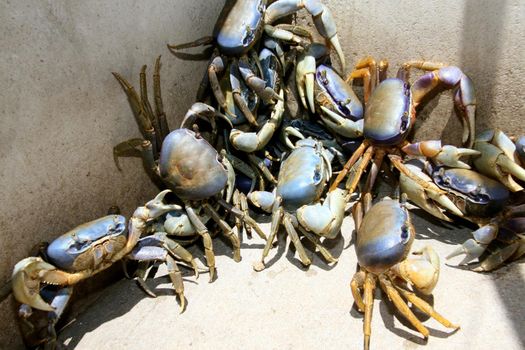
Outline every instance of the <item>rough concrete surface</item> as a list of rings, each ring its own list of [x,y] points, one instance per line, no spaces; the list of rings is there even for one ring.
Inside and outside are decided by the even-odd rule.
[[[188,303],[186,311],[181,314],[164,267],[160,268],[156,278],[149,280],[149,285],[155,288],[159,296],[155,299],[149,298],[131,280],[123,280],[106,289],[93,304],[62,332],[61,342],[78,349],[145,349],[247,349],[359,349],[362,345],[362,316],[354,309],[349,284],[357,263],[352,240],[353,221],[347,216],[342,231],[344,236],[326,244],[339,261],[335,266],[328,266],[317,252],[313,257],[313,265],[307,269],[302,267],[296,255],[284,241],[284,231],[280,236],[279,245],[270,252],[266,270],[258,273],[252,270],[252,263],[259,260],[264,242],[257,237],[242,240],[242,261],[238,264],[233,261],[230,247],[217,238],[214,242],[217,253],[218,279],[208,284],[208,274],[202,274],[197,281],[189,272],[185,279],[185,293]],[[391,305],[382,293],[376,292],[372,324],[372,349],[522,349],[525,344],[524,330],[525,314],[522,288],[525,276],[525,265],[523,260],[490,274],[480,274],[442,265],[440,280],[432,295],[435,309],[454,323],[460,324],[461,329],[455,333],[436,322],[422,317],[430,331],[430,337],[427,343],[400,318],[393,317]],[[425,219],[418,219],[416,224],[418,235],[414,244],[415,249],[430,243],[442,258],[450,252],[454,244],[461,242],[470,237],[468,228],[441,224],[423,215]],[[204,259],[202,249],[192,249],[194,256]],[[262,226],[269,231],[269,222]]]
[[[165,110],[173,127],[191,104],[206,63],[177,60],[167,50],[165,44],[185,42],[210,34],[223,2],[198,0],[141,2],[128,0],[79,2],[21,0],[0,3],[0,80],[5,84],[0,91],[0,283],[6,283],[13,265],[39,242],[51,239],[75,226],[104,214],[109,206],[118,204],[126,215],[156,192],[137,160],[124,160],[122,174],[113,165],[111,147],[122,140],[139,135],[124,93],[109,72],[118,71],[137,85],[140,66],[146,63],[151,68],[157,54],[163,54],[162,82]],[[352,312],[348,284],[355,265],[353,247],[343,251],[340,263],[329,272],[321,262],[306,272],[291,264],[284,256],[269,270],[260,274],[252,273],[250,263],[260,254],[261,242],[247,242],[253,249],[244,249],[244,262],[235,265],[226,255],[218,258],[219,280],[209,285],[202,276],[197,285],[187,282],[188,310],[180,317],[171,291],[155,300],[146,299],[129,280],[118,282],[84,317],[83,325],[74,324],[65,330],[81,348],[146,345],[157,340],[159,347],[187,346],[279,347],[360,346],[362,321]],[[478,131],[494,125],[514,134],[523,133],[525,64],[524,59],[525,6],[522,1],[456,0],[438,1],[325,1],[333,11],[349,69],[364,55],[390,59],[392,75],[401,62],[411,59],[437,60],[460,66],[475,81],[478,99]],[[447,268],[434,295],[437,308],[464,328],[446,339],[439,324],[427,347],[458,348],[523,347],[523,264],[514,264],[491,275],[474,274]],[[434,137],[457,143],[459,122],[452,114],[450,93],[429,103],[422,111],[416,138]],[[375,305],[373,346],[415,347],[413,333],[386,315],[386,304]],[[0,348],[21,348],[14,320],[11,298],[0,305],[4,321],[0,331]],[[451,246],[438,239],[436,245],[443,256]]]

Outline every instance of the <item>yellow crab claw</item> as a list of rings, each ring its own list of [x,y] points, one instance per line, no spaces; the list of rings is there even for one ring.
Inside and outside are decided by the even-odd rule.
[[[415,286],[420,291],[425,294],[431,294],[439,278],[440,266],[438,254],[429,246],[425,246],[422,250],[413,252],[414,258],[408,258],[394,266],[392,270],[394,274]]]
[[[57,270],[55,269],[57,268],[38,257],[28,257],[18,262],[13,269],[12,280],[12,289],[15,299],[22,304],[26,304],[34,308],[45,311],[53,311],[54,309],[40,297],[40,284],[46,273]]]

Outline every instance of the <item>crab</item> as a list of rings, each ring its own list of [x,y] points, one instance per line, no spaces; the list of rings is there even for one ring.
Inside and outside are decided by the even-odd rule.
[[[229,203],[232,197],[235,179],[235,171],[226,157],[222,157],[213,146],[203,138],[199,132],[184,128],[186,124],[203,118],[211,123],[212,127],[216,127],[215,117],[227,118],[212,107],[202,103],[196,103],[190,109],[183,120],[180,128],[164,134],[168,130],[157,132],[152,122],[153,135],[161,134],[160,143],[155,148],[150,140],[134,139],[123,142],[114,148],[114,156],[138,156],[142,158],[146,171],[159,187],[171,189],[182,203],[177,209],[184,211],[198,236],[202,237],[207,261],[210,271],[210,282],[215,278],[215,258],[211,236],[206,225],[206,220],[201,220],[201,210],[207,214],[206,219],[210,218],[217,223],[221,231],[232,244],[234,251],[234,261],[240,261],[240,241],[231,228],[220,216],[217,211],[219,207],[223,207],[251,227],[265,240],[266,237],[255,221],[250,217],[247,211],[234,207]],[[135,91],[132,85],[117,73],[112,73],[122,85],[129,99],[134,112],[144,120],[156,120],[149,106],[146,88],[145,67],[141,74],[141,98]],[[156,116],[164,116],[160,91],[160,56],[156,62],[154,77]]]
[[[369,56],[357,64],[355,69],[350,75],[348,79],[363,78],[365,109],[363,131],[364,141],[351,157],[331,185],[330,190],[334,190],[351,170],[352,174],[347,181],[347,189],[351,194],[355,190],[363,173],[372,159],[372,167],[363,193],[368,192],[373,185],[385,155],[409,154],[429,157],[435,164],[468,168],[468,165],[459,159],[464,156],[479,155],[479,152],[468,148],[458,148],[454,146],[442,145],[440,141],[424,141],[411,144],[406,139],[415,121],[417,108],[422,101],[441,89],[455,89],[455,106],[463,117],[463,142],[467,147],[471,146],[475,137],[474,126],[476,103],[472,81],[458,68],[440,63],[421,61],[409,61],[399,69],[397,78],[385,79],[388,64],[385,60],[378,63]],[[416,80],[411,87],[408,81],[411,68],[415,68],[428,72]],[[376,78],[379,83],[376,87]]]
[[[306,29],[296,25],[284,24],[272,25],[275,21],[305,8],[312,16],[317,29],[336,51],[344,69],[344,56],[338,39],[337,32],[333,17],[328,9],[319,0],[283,0],[275,1],[268,5],[266,0],[258,0],[236,1],[227,1],[218,18],[212,36],[201,38],[189,43],[167,46],[173,51],[205,45],[213,45],[217,48],[211,60],[197,96],[199,101],[203,101],[207,89],[210,84],[214,96],[221,108],[228,114],[228,108],[219,80],[217,76],[229,69],[232,77],[232,91],[237,106],[243,111],[248,111],[246,103],[241,97],[241,93],[235,81],[241,77],[247,85],[265,101],[270,102],[280,99],[278,93],[268,86],[265,82],[250,65],[248,55],[256,56],[254,49],[259,42],[263,33],[270,37],[295,44],[304,45],[311,38],[310,33]],[[252,125],[257,126],[257,122],[249,112],[244,114]]]
[[[479,228],[472,233],[473,237],[464,242],[448,255],[447,259],[460,255],[466,255],[459,264],[464,265],[478,259],[479,263],[467,265],[475,271],[490,271],[499,267],[504,263],[520,258],[525,252],[525,237],[523,233],[525,229],[525,207],[520,200],[516,201],[511,198],[511,194],[505,185],[495,180],[469,169],[438,167],[433,167],[427,162],[417,159],[412,159],[404,164],[411,173],[417,175],[416,180],[412,177],[402,173],[400,177],[400,189],[415,204],[432,215],[442,220],[453,221],[448,212],[477,224]],[[425,187],[420,185],[421,181],[429,185]]]
[[[487,130],[478,135],[475,141],[473,148],[481,152],[480,156],[473,159],[473,165],[478,171],[505,184],[511,191],[516,192],[524,190],[522,184],[518,183],[515,178],[525,182],[525,153],[525,137],[517,138],[515,142],[500,130]]]
[[[180,300],[182,311],[185,305],[183,281],[176,261],[181,260],[197,269],[191,254],[167,237],[141,237],[148,222],[177,207],[163,202],[166,192],[161,192],[152,200],[136,209],[127,225],[126,218],[120,215],[109,215],[81,225],[60,236],[47,246],[44,257],[29,257],[21,260],[15,265],[12,275],[12,292],[16,300],[20,303],[19,316],[25,341],[28,346],[36,346],[48,343],[52,347],[56,339],[55,325],[69,302],[74,285],[108,268],[118,261],[125,259],[144,261],[164,261],[168,266],[168,270],[174,289]],[[48,321],[44,331],[37,326],[43,322],[37,318],[32,316],[34,309],[48,313],[44,318]]]
[[[339,233],[344,215],[345,199],[345,190],[334,191],[321,200],[327,182],[331,176],[331,155],[322,147],[322,143],[310,138],[297,141],[296,147],[283,161],[279,172],[277,186],[273,192],[257,191],[249,193],[248,198],[252,204],[267,212],[272,213],[271,229],[270,234],[263,251],[261,261],[253,266],[256,271],[265,269],[264,260],[268,254],[282,222],[297,252],[302,265],[309,266],[311,262],[299,238],[297,229],[309,240],[313,243],[327,261],[332,264],[337,261],[321,243],[320,238],[334,239]]]
[[[459,328],[437,312],[425,301],[417,295],[416,290],[427,295],[431,294],[439,279],[439,258],[433,249],[428,246],[409,254],[415,237],[415,231],[403,198],[401,202],[392,199],[386,198],[372,206],[370,192],[363,196],[362,201],[356,203],[352,210],[356,227],[356,237],[355,248],[359,266],[359,271],[353,276],[350,286],[358,310],[364,313],[363,329],[364,333],[364,349],[368,349],[370,344],[371,330],[371,322],[374,298],[374,289],[378,283],[389,299],[401,313],[426,339],[429,335],[429,331],[413,313],[403,298],[424,313],[432,317],[446,327],[455,329]]]
[[[363,134],[363,105],[349,84],[338,74],[328,62],[329,52],[325,45],[317,43],[313,43],[298,57],[296,72],[296,84],[303,107],[309,109],[312,113],[317,112],[323,123],[334,133],[347,138],[360,138]]]

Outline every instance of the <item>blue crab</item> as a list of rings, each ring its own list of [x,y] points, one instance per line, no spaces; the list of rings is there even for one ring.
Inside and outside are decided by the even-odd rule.
[[[447,221],[453,221],[447,212],[464,218],[480,226],[472,233],[473,237],[466,241],[447,256],[447,260],[459,255],[466,255],[460,263],[462,265],[478,260],[478,264],[469,265],[474,271],[490,271],[499,267],[504,263],[520,258],[525,252],[525,237],[523,233],[525,229],[525,207],[520,203],[512,203],[511,193],[504,184],[469,169],[434,167],[416,158],[403,164],[411,174],[400,173],[400,188],[402,192],[407,194],[409,199],[418,206],[437,218]]]
[[[234,250],[233,259],[240,262],[240,241],[231,228],[220,216],[217,211],[219,207],[223,207],[255,230],[263,238],[267,238],[257,224],[249,215],[247,211],[234,207],[229,203],[232,197],[235,179],[234,169],[226,157],[222,157],[212,145],[198,132],[185,128],[185,124],[191,124],[198,119],[210,121],[212,127],[216,127],[215,117],[227,118],[207,104],[196,103],[189,110],[182,122],[181,127],[166,134],[161,130],[161,144],[154,148],[151,140],[135,139],[123,142],[115,147],[114,152],[115,156],[138,156],[142,158],[146,171],[159,187],[171,189],[182,203],[176,210],[183,211],[192,225],[194,234],[202,237],[207,261],[210,271],[210,282],[215,278],[215,259],[211,237],[206,224],[210,218],[218,224],[220,230],[231,243]],[[141,73],[141,98],[135,91],[132,85],[117,73],[113,73],[124,88],[136,115],[144,115],[146,120],[155,120],[154,116],[149,105],[146,87],[145,75]],[[154,77],[156,116],[164,115],[160,90],[160,56],[156,64]],[[176,238],[179,231],[175,230],[169,233]],[[151,122],[155,135],[157,131]]]
[[[364,141],[348,161],[329,188],[333,191],[351,170],[352,172],[347,184],[348,192],[354,192],[363,173],[372,160],[372,164],[364,193],[368,192],[373,185],[386,154],[404,154],[426,156],[436,164],[457,167],[469,167],[459,159],[463,156],[479,155],[479,152],[468,148],[458,148],[447,145],[442,145],[440,141],[426,141],[410,144],[406,139],[415,121],[417,107],[426,99],[442,89],[454,89],[455,106],[463,118],[463,130],[462,141],[467,147],[471,147],[475,137],[474,124],[476,101],[472,81],[457,67],[445,65],[441,63],[421,61],[410,61],[402,65],[396,78],[385,79],[388,64],[385,60],[378,63],[369,56],[357,64],[349,79],[362,78],[365,84],[364,91],[365,111],[363,129]],[[409,74],[412,67],[427,72],[410,85]]]
[[[163,191],[143,206],[137,208],[127,224],[125,217],[118,215],[109,215],[81,225],[60,236],[47,246],[44,257],[28,257],[18,262],[13,269],[12,280],[12,291],[15,298],[20,304],[19,315],[23,332],[24,340],[28,346],[53,345],[56,339],[55,325],[69,302],[74,285],[106,269],[118,261],[125,259],[144,261],[164,261],[168,266],[168,271],[175,291],[179,297],[182,311],[185,304],[182,276],[177,266],[177,260],[182,260],[197,270],[192,255],[175,242],[166,237],[141,237],[148,222],[174,209],[175,205],[165,204],[163,200],[167,191]],[[45,332],[32,324],[40,321],[32,316],[34,309],[47,312],[47,324]]]
[[[216,49],[198,93],[198,101],[204,98],[206,89],[210,84],[214,96],[221,108],[228,114],[228,109],[218,76],[229,68],[232,82],[232,91],[237,106],[243,111],[248,111],[246,103],[241,97],[241,93],[233,83],[240,78],[267,103],[279,99],[278,92],[267,86],[265,82],[250,65],[248,55],[255,56],[254,49],[260,40],[263,33],[272,38],[296,44],[304,45],[311,37],[309,31],[299,26],[286,24],[272,25],[275,21],[294,13],[304,8],[312,15],[316,27],[319,32],[330,44],[336,51],[344,69],[344,55],[340,46],[334,21],[330,12],[319,0],[283,0],[275,1],[268,5],[268,1],[262,0],[249,0],[245,1],[227,1],[217,20],[212,36],[201,38],[192,42],[178,45],[167,45],[171,50],[176,51],[183,49],[205,45],[214,45]],[[249,112],[244,114],[252,125],[256,126],[257,122]]]
[[[320,238],[334,239],[339,232],[344,215],[345,199],[345,191],[341,190],[333,191],[320,202],[328,180],[331,176],[331,155],[322,147],[322,143],[310,138],[297,141],[296,147],[283,161],[279,172],[277,185],[274,192],[256,191],[249,194],[248,199],[256,206],[272,214],[271,231],[265,246],[260,263],[254,266],[255,270],[259,271],[265,268],[263,259],[267,256],[282,222],[299,255],[300,260],[306,267],[312,263],[306,252],[299,239],[298,230],[309,240],[313,242],[322,255],[330,264],[337,261],[326,248],[321,245]]]
[[[447,328],[459,328],[434,310],[432,306],[418,296],[413,289],[427,295],[431,294],[439,279],[439,258],[430,245],[410,254],[411,247],[415,236],[415,231],[403,199],[401,203],[399,201],[386,198],[372,206],[370,193],[363,195],[362,201],[355,204],[352,211],[356,227],[356,237],[355,248],[359,265],[359,270],[353,277],[351,283],[351,289],[358,310],[364,313],[363,329],[364,333],[364,350],[369,348],[371,333],[371,322],[374,298],[374,292],[377,282],[390,300],[401,313],[426,339],[429,335],[429,331],[412,312],[403,298],[427,315],[431,316]]]

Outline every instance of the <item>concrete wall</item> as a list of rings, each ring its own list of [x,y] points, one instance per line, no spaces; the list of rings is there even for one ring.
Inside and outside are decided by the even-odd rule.
[[[120,141],[139,135],[125,96],[110,72],[117,71],[137,84],[140,67],[146,62],[151,67],[157,54],[163,54],[162,84],[166,111],[173,127],[192,102],[197,85],[204,71],[204,63],[183,61],[172,56],[164,45],[169,42],[183,42],[210,34],[222,2],[201,0],[167,1],[80,1],[4,1],[0,6],[0,80],[5,85],[0,92],[0,229],[0,283],[6,282],[14,263],[25,256],[31,247],[43,240],[49,240],[79,224],[104,214],[109,206],[118,204],[126,215],[156,192],[137,160],[123,160],[124,172],[119,173],[113,163],[111,147]],[[464,0],[430,1],[325,1],[334,14],[349,67],[366,55],[390,59],[392,68],[409,59],[437,60],[461,66],[477,85],[479,106],[477,130],[496,125],[508,132],[523,133],[524,46],[524,4],[519,1]],[[453,139],[459,123],[450,114],[450,96],[446,95],[424,109],[418,138],[439,137],[446,123],[446,138]],[[0,308],[5,321],[0,330],[0,348],[20,346],[9,302],[4,302]]]
[[[6,283],[14,264],[27,255],[32,246],[44,240],[50,240],[79,224],[105,214],[110,205],[119,205],[126,215],[157,192],[137,159],[122,161],[124,171],[120,173],[113,164],[112,146],[128,138],[140,136],[126,97],[111,72],[117,71],[137,85],[141,64],[148,64],[151,72],[156,55],[163,54],[161,77],[166,111],[172,126],[176,126],[193,100],[205,63],[182,61],[169,54],[166,43],[183,42],[210,34],[222,4],[203,0],[167,1],[26,1],[4,1],[0,6],[0,80],[3,86],[0,92],[0,229],[0,284]],[[0,330],[0,347],[12,348],[19,341],[9,302],[3,302],[0,308],[4,321]]]

